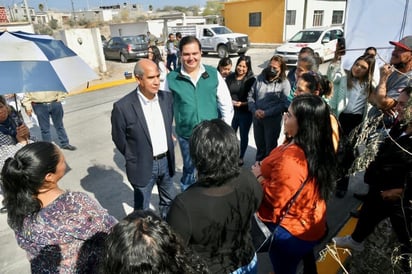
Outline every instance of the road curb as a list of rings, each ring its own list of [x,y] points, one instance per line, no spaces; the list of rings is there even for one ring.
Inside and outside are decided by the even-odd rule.
[[[112,87],[127,84],[136,82],[134,78],[131,79],[124,79],[111,81],[97,84],[93,84],[85,89],[77,91],[71,92],[70,91],[69,96],[71,96],[81,94],[98,90]]]

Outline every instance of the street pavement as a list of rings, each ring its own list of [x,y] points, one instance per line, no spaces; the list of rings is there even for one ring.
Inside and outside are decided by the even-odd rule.
[[[92,83],[91,87],[100,85],[104,88],[91,92],[85,92],[68,97],[64,105],[65,113],[64,122],[71,144],[77,146],[77,151],[69,151],[63,150],[68,167],[66,175],[60,180],[60,185],[63,189],[86,192],[93,197],[116,218],[121,219],[132,211],[133,199],[133,192],[126,178],[123,156],[115,149],[111,136],[110,113],[114,102],[135,88],[135,83],[130,81],[125,84],[123,73],[127,71],[132,71],[134,63],[124,64],[113,62],[110,81],[105,77]],[[5,274],[17,273],[21,274],[30,273],[30,267],[24,251],[18,247],[12,231],[7,225],[6,214],[0,214],[0,273]],[[359,175],[352,178],[349,191],[344,199],[332,199],[329,203],[327,217],[330,231],[325,241],[329,241],[337,232],[347,220],[350,211],[358,206],[359,202],[351,196],[353,191],[366,191],[365,186],[361,182],[363,177]],[[249,53],[252,58],[252,63],[255,74],[259,73],[273,53],[273,49],[252,49]],[[244,168],[249,169],[254,162],[254,157],[256,152],[252,129],[249,134],[250,140],[249,147],[246,154]],[[259,254],[259,273],[269,273],[271,269],[267,254]],[[181,174],[181,163],[180,152],[177,145],[176,149],[177,163],[177,173],[174,178],[176,194],[179,192],[179,181]],[[203,58],[204,63],[216,65],[219,59],[212,55]],[[153,193],[151,207],[156,210],[158,201],[158,196],[156,188]],[[40,136],[39,128],[29,123],[33,135]],[[235,65],[237,57],[231,58]],[[110,84],[116,81],[116,85]],[[323,243],[318,248],[322,248]]]

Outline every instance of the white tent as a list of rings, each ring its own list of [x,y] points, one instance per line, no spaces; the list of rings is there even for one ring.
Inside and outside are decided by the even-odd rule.
[[[347,4],[345,24],[345,36],[347,52],[343,59],[343,67],[348,70],[356,58],[363,54],[364,50],[370,46],[377,47],[379,56],[386,62],[389,62],[393,46],[389,44],[389,41],[398,41],[405,36],[412,35],[412,1],[406,0],[392,0],[388,1],[376,0],[347,0]],[[377,61],[377,66],[375,70],[375,75],[378,75],[378,69],[384,62],[378,58]]]

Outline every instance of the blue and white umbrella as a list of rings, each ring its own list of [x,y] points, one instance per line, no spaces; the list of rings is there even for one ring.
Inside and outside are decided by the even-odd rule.
[[[59,91],[68,92],[85,88],[88,81],[98,78],[98,75],[74,52],[61,41],[46,35],[38,35],[21,32],[6,32],[0,32],[0,94],[43,91]]]

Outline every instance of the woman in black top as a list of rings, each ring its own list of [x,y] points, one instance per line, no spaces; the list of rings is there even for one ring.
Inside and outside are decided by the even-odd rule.
[[[197,182],[191,186],[184,192],[178,195],[172,203],[167,219],[172,228],[182,237],[184,243],[192,248],[206,263],[211,273],[231,273],[237,270],[247,273],[257,273],[257,260],[250,233],[252,216],[256,211],[262,200],[262,189],[251,172],[245,169],[240,169],[238,165],[239,149],[237,138],[233,129],[220,119],[216,119],[209,121],[204,121],[195,128],[190,139],[190,154],[198,173]]]
[[[243,158],[248,146],[248,137],[253,118],[251,113],[248,109],[248,103],[247,101],[248,93],[255,80],[252,69],[251,60],[249,56],[242,56],[238,58],[235,69],[235,72],[231,74],[226,78],[226,82],[230,91],[234,108],[234,116],[232,122],[232,126],[235,131],[236,132],[239,127],[240,135],[240,152],[239,165],[243,166]]]

